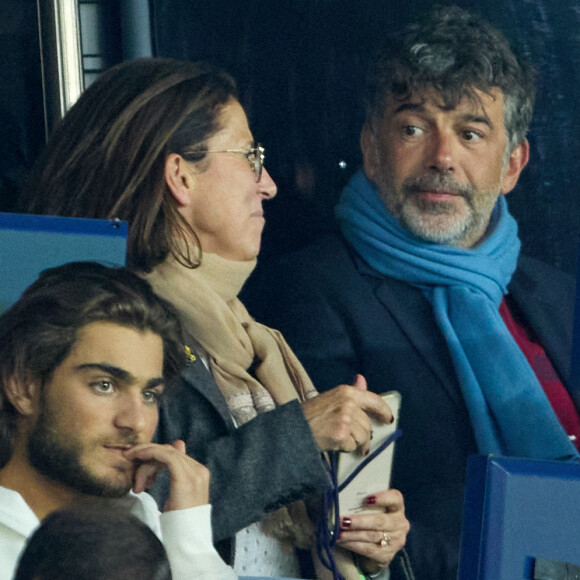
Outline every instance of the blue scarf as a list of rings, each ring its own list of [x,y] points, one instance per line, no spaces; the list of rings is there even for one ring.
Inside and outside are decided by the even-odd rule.
[[[578,457],[578,452],[567,436],[532,369],[501,318],[498,309],[516,266],[520,248],[516,222],[510,214],[504,197],[500,196],[492,215],[487,238],[474,249],[465,249],[423,242],[412,236],[387,212],[376,191],[376,186],[359,170],[343,190],[336,214],[343,234],[364,261],[381,274],[406,282],[420,288],[432,305],[436,321],[447,342],[473,427],[479,452],[539,459],[556,459]]]

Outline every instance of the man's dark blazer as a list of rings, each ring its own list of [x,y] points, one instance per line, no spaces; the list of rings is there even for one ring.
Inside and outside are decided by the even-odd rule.
[[[420,290],[405,283],[379,275],[361,260],[339,236],[331,236],[318,241],[306,249],[285,256],[261,267],[250,279],[243,292],[243,299],[256,319],[280,330],[305,366],[318,390],[326,390],[342,383],[351,383],[358,372],[365,376],[370,390],[380,393],[395,389],[402,394],[400,425],[404,434],[397,444],[391,485],[404,493],[407,515],[412,524],[408,547],[417,577],[423,580],[455,579],[456,575],[467,455],[477,452],[473,432],[450,356],[429,304]],[[574,282],[552,268],[534,260],[521,257],[509,288],[509,304],[513,313],[533,328],[561,379],[565,380],[569,371],[574,295]]]
[[[227,562],[232,564],[234,544],[230,541],[236,532],[254,522],[260,521],[264,514],[297,500],[326,492],[330,484],[318,447],[298,402],[292,401],[269,412],[263,413],[239,428],[235,427],[224,398],[209,371],[198,356],[184,371],[176,383],[171,385],[169,396],[163,401],[155,440],[160,443],[170,443],[180,438],[185,441],[188,455],[207,466],[210,471],[210,501],[212,505],[212,525],[214,540]],[[162,509],[169,492],[169,474],[162,471],[150,491]]]

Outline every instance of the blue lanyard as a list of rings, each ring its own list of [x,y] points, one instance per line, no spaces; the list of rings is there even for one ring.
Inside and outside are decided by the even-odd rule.
[[[317,526],[317,554],[322,564],[332,572],[334,580],[345,580],[339,572],[332,553],[340,532],[340,519],[339,492],[346,488],[362,470],[391,444],[395,442],[402,434],[401,430],[397,429],[372,453],[362,461],[358,466],[345,480],[342,484],[338,485],[338,464],[339,452],[329,452],[325,461],[326,468],[332,483],[332,489],[323,496],[323,514]],[[329,513],[334,513],[334,521],[331,528],[328,521]]]

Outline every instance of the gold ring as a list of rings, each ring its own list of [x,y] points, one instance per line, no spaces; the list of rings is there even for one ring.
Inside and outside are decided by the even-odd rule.
[[[380,542],[380,546],[383,547],[390,545],[390,539],[391,541],[390,535],[383,531],[383,537]]]

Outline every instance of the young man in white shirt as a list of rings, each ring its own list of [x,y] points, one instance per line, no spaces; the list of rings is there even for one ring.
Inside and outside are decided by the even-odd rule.
[[[179,371],[185,360],[181,329],[171,307],[156,297],[146,282],[124,269],[112,269],[93,263],[73,263],[46,271],[0,319],[0,457],[3,463],[0,473],[0,580],[10,580],[25,542],[44,517],[57,509],[99,505],[104,509],[122,510],[137,516],[159,535],[167,551],[174,579],[236,578],[235,574],[220,558],[212,544],[209,497],[209,471],[187,455],[182,440],[171,445],[151,444],[158,418],[158,404],[168,379]],[[160,469],[169,469],[172,489],[163,514],[159,514],[152,498],[144,492]]]

